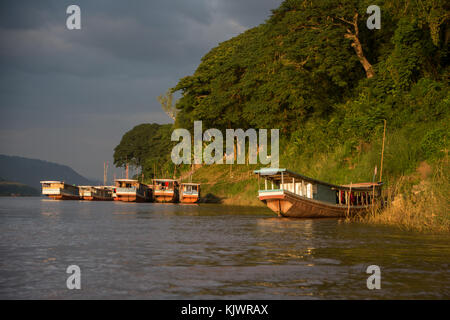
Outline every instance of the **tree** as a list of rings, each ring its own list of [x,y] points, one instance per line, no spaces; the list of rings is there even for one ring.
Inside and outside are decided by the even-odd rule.
[[[150,177],[155,165],[159,167],[166,165],[170,159],[170,151],[173,146],[171,139],[172,125],[162,125],[154,123],[155,124],[142,124],[135,127],[126,133],[122,138],[120,143],[114,150],[114,164],[118,167],[123,167],[129,164],[142,169],[140,170]]]
[[[181,79],[173,91],[182,91],[182,97],[177,104],[178,114],[177,125],[187,127],[195,120],[202,120],[207,126],[220,128],[277,127],[287,133],[309,118],[326,116],[334,110],[330,107],[353,89],[353,84],[363,77],[371,78],[376,74],[364,50],[364,45],[372,35],[365,34],[363,39],[358,25],[366,22],[360,12],[366,12],[365,1],[349,0],[338,3],[330,0],[300,1],[287,0],[277,9],[266,23],[245,32],[219,45],[204,56],[201,63],[193,75]]]
[[[171,90],[169,90],[164,94],[166,95],[162,95],[158,96],[157,100],[159,101],[161,105],[163,110],[165,111],[168,116],[174,120],[176,119],[177,111],[178,111],[173,103],[173,94]]]

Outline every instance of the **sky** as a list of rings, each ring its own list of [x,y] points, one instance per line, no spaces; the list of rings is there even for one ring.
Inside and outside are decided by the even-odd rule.
[[[24,156],[68,165],[87,178],[103,180],[103,162],[110,161],[110,173],[120,176],[122,171],[112,168],[114,147],[119,143],[123,134],[138,124],[147,123],[171,123],[172,121],[162,110],[157,97],[176,85],[179,79],[193,73],[205,54],[220,43],[264,22],[270,15],[272,9],[276,9],[283,0],[137,0],[129,1],[109,0],[52,0],[1,0],[0,8],[0,154]],[[66,28],[67,6],[77,4],[81,10],[81,30],[70,30]]]

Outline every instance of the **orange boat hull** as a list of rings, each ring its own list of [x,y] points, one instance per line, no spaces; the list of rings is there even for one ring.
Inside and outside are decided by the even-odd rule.
[[[148,202],[148,200],[144,198],[134,195],[117,195],[117,196],[114,200],[118,201],[127,202]]]
[[[199,197],[197,196],[192,196],[186,195],[184,196],[180,199],[181,204],[182,203],[197,203],[199,201]]]
[[[175,197],[163,196],[155,196],[155,201],[161,203],[172,203],[177,201],[173,198]]]
[[[52,195],[48,197],[51,198],[54,200],[80,200],[80,197],[78,196],[61,195],[60,195]]]
[[[112,201],[113,199],[112,197],[108,198],[104,197],[90,196],[83,196],[83,200],[92,201]]]
[[[173,203],[178,202],[178,198],[177,193],[173,192],[171,193],[167,193],[159,191],[155,191],[154,194],[154,198],[156,202],[163,203]]]

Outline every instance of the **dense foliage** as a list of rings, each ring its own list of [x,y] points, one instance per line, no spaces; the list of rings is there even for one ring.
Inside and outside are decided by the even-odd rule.
[[[367,164],[355,178],[369,178],[374,165],[379,163],[378,141],[382,134],[383,120],[387,119],[390,142],[387,157],[392,173],[405,173],[421,160],[442,156],[448,145],[448,127],[450,98],[448,85],[449,13],[447,2],[439,0],[371,1],[358,0],[338,1],[323,0],[309,1],[286,0],[272,15],[267,22],[221,44],[205,55],[195,73],[180,80],[174,91],[182,90],[182,97],[176,106],[179,110],[175,125],[189,128],[194,120],[203,120],[207,127],[228,128],[281,128],[284,141],[282,164],[321,176],[333,173],[332,180],[341,180],[326,164],[334,161],[323,161],[322,166],[325,170],[316,170],[304,163],[320,163],[320,154],[335,155],[335,168],[355,168],[355,161],[366,160]],[[366,8],[374,3],[381,7],[381,30],[368,30]],[[392,152],[395,148],[401,158],[395,159]],[[342,179],[350,177],[345,172]],[[366,158],[360,158],[363,150]],[[374,146],[377,152],[370,153]]]
[[[379,163],[383,125],[386,118],[388,126],[388,139],[386,149],[386,173],[392,175],[404,174],[414,169],[419,161],[441,158],[448,150],[450,96],[448,82],[450,73],[448,64],[450,32],[448,1],[442,0],[347,0],[343,1],[325,0],[304,1],[285,0],[266,22],[222,43],[205,55],[194,74],[181,79],[171,92],[181,91],[182,95],[177,105],[175,127],[191,128],[194,120],[203,120],[203,128],[280,128],[282,137],[281,165],[336,182],[371,178],[374,166]],[[116,165],[123,165],[125,160],[144,167],[150,162],[160,161],[163,154],[169,154],[170,136],[161,134],[151,125],[142,125],[127,133],[115,153]],[[381,30],[370,30],[366,27],[367,7],[373,3],[381,7]]]
[[[173,146],[171,141],[172,125],[148,124],[142,124],[135,127],[126,133],[119,144],[114,150],[114,163],[117,167],[133,166],[140,169],[144,173],[145,177],[152,177],[156,169],[160,170],[162,165],[169,163],[170,157],[170,152]]]

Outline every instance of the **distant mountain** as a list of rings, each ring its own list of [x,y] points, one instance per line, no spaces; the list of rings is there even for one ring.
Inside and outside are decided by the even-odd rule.
[[[36,189],[41,190],[40,181],[45,180],[59,180],[64,181],[69,184],[84,185],[93,185],[98,184],[94,181],[92,181],[80,175],[71,168],[67,166],[45,161],[15,156],[0,155],[0,177],[7,181],[12,181],[27,185]]]

